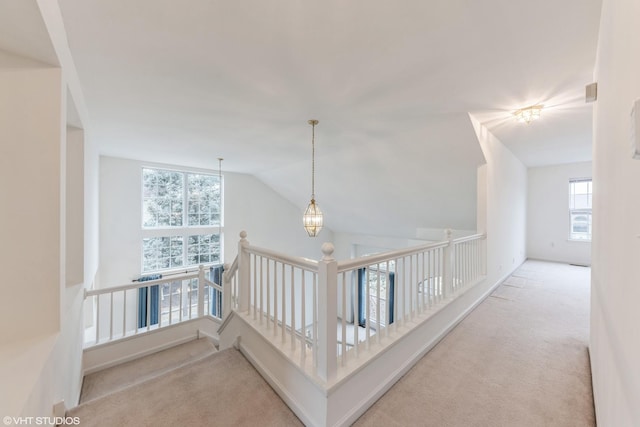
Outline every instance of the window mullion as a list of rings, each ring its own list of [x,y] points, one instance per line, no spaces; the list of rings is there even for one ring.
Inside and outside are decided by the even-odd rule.
[[[188,266],[188,230],[189,225],[188,220],[189,201],[188,192],[189,185],[188,183],[189,177],[189,173],[183,173],[183,227],[182,231],[183,239],[183,265]]]

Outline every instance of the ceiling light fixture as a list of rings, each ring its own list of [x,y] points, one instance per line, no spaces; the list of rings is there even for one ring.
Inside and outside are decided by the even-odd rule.
[[[312,183],[311,200],[303,216],[304,227],[310,237],[317,237],[323,226],[323,215],[315,201],[315,133],[315,127],[319,122],[313,119],[307,122],[312,126]]]
[[[528,124],[535,120],[539,119],[543,105],[535,105],[525,108],[521,109],[513,113],[519,123],[526,123]]]

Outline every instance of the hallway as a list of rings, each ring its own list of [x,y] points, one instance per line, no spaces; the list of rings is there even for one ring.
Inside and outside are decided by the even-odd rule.
[[[501,285],[430,352],[425,356],[356,422],[356,426],[512,427],[527,426],[595,426],[588,351],[590,268],[528,260]],[[188,420],[191,425],[244,425],[287,426],[299,425],[299,421],[249,363],[236,350],[227,350],[187,363],[168,373],[106,395],[103,401],[91,401],[67,413],[81,418],[83,425],[112,425],[135,421],[137,425],[178,425]],[[163,394],[157,390],[172,390]],[[119,376],[132,376],[131,372]]]
[[[424,357],[356,422],[358,426],[595,426],[595,418],[588,351],[590,294],[590,268],[538,261],[527,261],[502,284],[428,354]]]

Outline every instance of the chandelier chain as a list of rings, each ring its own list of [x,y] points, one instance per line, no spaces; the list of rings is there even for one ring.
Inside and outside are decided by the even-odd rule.
[[[223,158],[219,156],[218,160],[219,166],[219,170],[218,174],[219,180],[218,184],[219,186],[219,191],[220,195],[219,202],[219,212],[221,216],[222,214],[222,162]],[[218,234],[219,244],[221,244],[222,232],[222,217],[220,217],[218,221]]]
[[[311,199],[315,201],[315,123],[312,123],[312,186]]]

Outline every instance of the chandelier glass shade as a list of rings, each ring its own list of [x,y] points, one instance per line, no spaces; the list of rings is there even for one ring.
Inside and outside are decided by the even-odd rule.
[[[519,123],[526,123],[528,124],[535,120],[540,118],[541,111],[543,107],[542,105],[536,105],[521,109],[513,113]]]
[[[312,183],[311,200],[304,213],[303,220],[304,227],[310,238],[311,237],[316,237],[320,232],[323,226],[323,215],[315,200],[315,127],[318,123],[318,120],[309,120],[308,122],[312,127]]]
[[[304,227],[310,237],[316,237],[322,229],[323,225],[323,214],[313,198],[310,202],[303,216]]]

